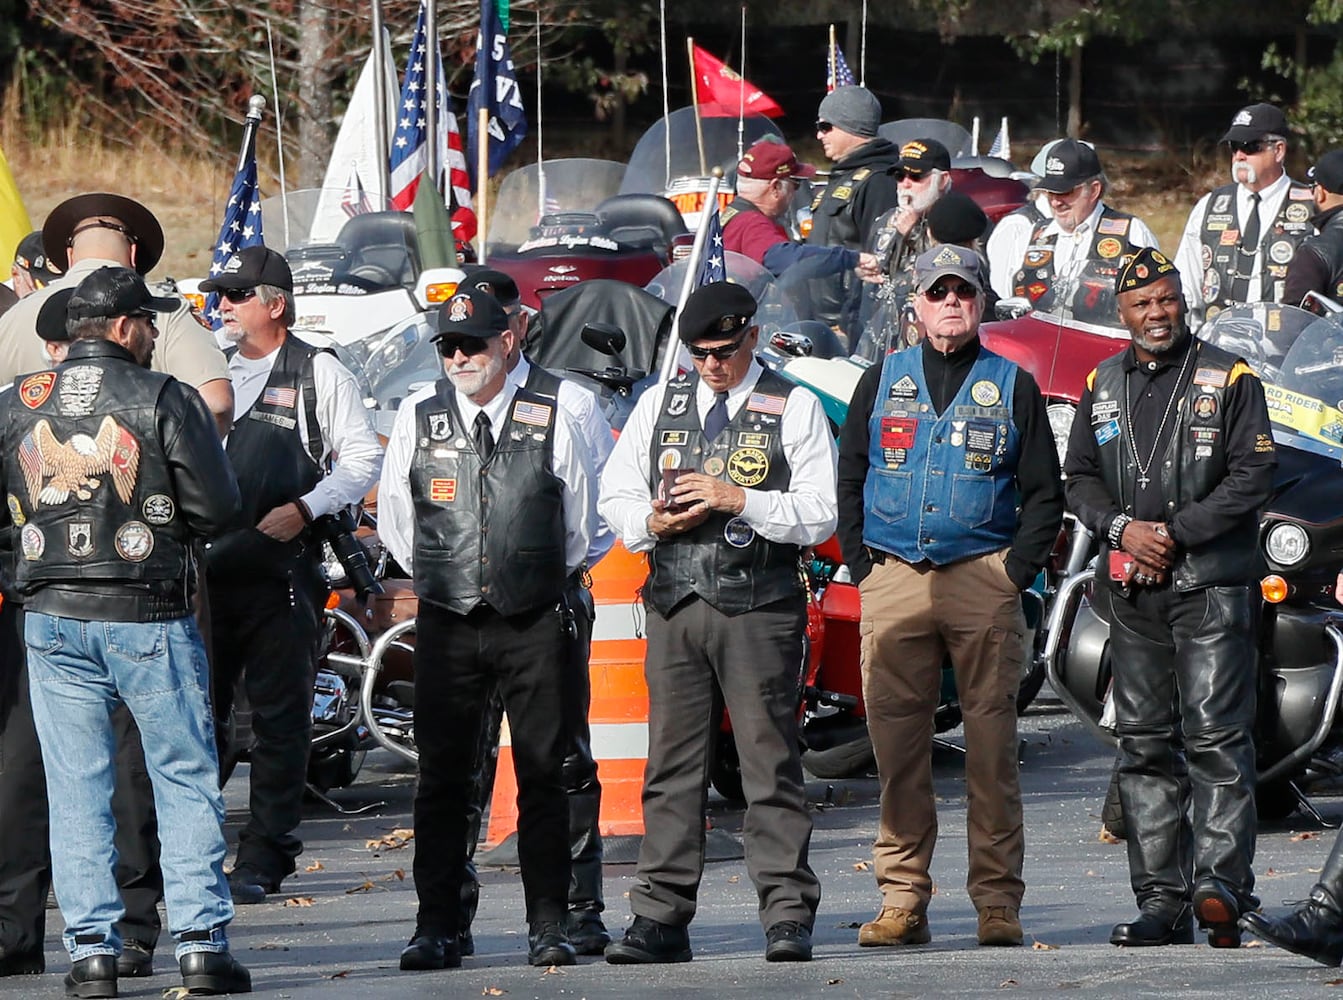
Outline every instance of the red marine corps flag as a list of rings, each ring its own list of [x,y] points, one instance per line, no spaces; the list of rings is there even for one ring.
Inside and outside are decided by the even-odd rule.
[[[692,57],[697,101],[701,115],[708,117],[737,117],[739,112],[774,117],[783,116],[783,110],[775,101],[725,64],[696,45],[692,45]]]

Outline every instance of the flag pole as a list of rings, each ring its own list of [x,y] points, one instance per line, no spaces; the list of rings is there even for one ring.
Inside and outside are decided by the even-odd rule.
[[[664,192],[670,185],[671,163],[670,129],[669,84],[668,59],[666,29],[666,0],[660,0],[659,19],[663,103],[663,122],[665,167]]]
[[[438,92],[439,62],[437,23],[437,0],[426,0],[425,63],[426,153],[426,171],[437,189],[440,168],[438,144]],[[414,60],[416,54],[411,52],[410,59]]]
[[[860,85],[865,87],[866,83],[865,77],[866,65],[866,50],[868,15],[868,4],[867,0],[863,0],[861,18],[861,37],[860,60]]]
[[[285,242],[286,248],[290,242],[289,221],[285,175],[285,164],[282,137],[282,121],[278,93],[278,78],[276,72],[273,39],[269,17],[266,24],[270,67],[275,104],[275,111],[277,142],[277,153]]]
[[[690,256],[686,260],[686,269],[675,312],[675,317],[665,346],[659,378],[659,384],[665,384],[675,376],[679,354],[679,322],[680,316],[693,289],[705,248],[705,244],[712,217],[717,207],[717,195],[723,176],[723,169],[715,164],[710,179],[710,185],[704,210],[701,214]]]
[[[744,3],[741,8],[742,60],[742,66],[739,76],[739,110],[737,134],[737,159],[739,163],[744,154],[744,110],[745,100],[744,93],[746,80],[745,75],[747,68],[746,43],[746,7]]]
[[[266,105],[266,100],[263,95],[255,94],[249,100],[244,125],[243,137],[235,173],[242,171],[249,159],[254,155],[256,136]]]
[[[380,0],[371,0],[373,41],[374,95],[375,100],[374,111],[378,172],[376,180],[385,203],[390,192],[388,134],[387,109],[385,87],[386,67],[384,63],[386,51],[383,41],[384,28]],[[385,205],[379,205],[378,210],[382,209]]]
[[[483,105],[478,109],[477,128],[478,141],[477,146],[477,177],[479,181],[476,196],[478,227],[478,261],[483,265],[486,261],[486,236],[488,225],[488,205],[489,109]]]
[[[542,36],[541,31],[541,11],[539,3],[536,9],[537,62],[536,85],[536,125],[538,184],[538,221],[545,212],[545,190],[546,186],[543,155],[542,80],[542,71],[543,61],[541,57]]]
[[[691,92],[693,104],[700,169],[700,177],[708,173],[698,99],[698,78],[695,63],[693,38],[687,36],[687,52],[689,63],[691,82]]]
[[[971,144],[971,151],[970,155],[976,157],[979,155],[980,143],[981,121],[979,114],[972,117]]]
[[[835,27],[833,23],[829,24],[828,60],[827,93],[838,86],[837,73],[836,44],[836,34]]]

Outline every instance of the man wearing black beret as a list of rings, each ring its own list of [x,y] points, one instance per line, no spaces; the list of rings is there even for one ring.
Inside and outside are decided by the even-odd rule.
[[[678,327],[694,369],[641,396],[602,474],[599,510],[630,552],[648,552],[650,573],[643,592],[648,619],[645,673],[649,694],[649,744],[643,794],[645,832],[630,904],[636,918],[623,939],[606,948],[607,961],[616,964],[682,962],[692,959],[687,926],[694,917],[704,857],[704,811],[715,681],[733,721],[747,806],[743,827],[748,869],[759,896],[768,961],[808,961],[820,888],[807,860],[811,823],[805,800],[797,731],[797,679],[807,612],[796,568],[800,549],[827,539],[835,527],[835,444],[817,397],[762,367],[755,359],[757,302],[744,287],[726,282],[704,285],[688,298]]]
[[[565,927],[570,876],[569,820],[562,765],[570,743],[570,717],[563,707],[578,683],[565,648],[572,624],[564,598],[566,582],[583,564],[592,538],[594,478],[589,454],[571,417],[555,400],[509,380],[505,362],[516,343],[504,309],[492,294],[467,281],[438,311],[436,343],[446,375],[402,403],[390,437],[379,493],[379,532],[398,562],[413,573],[419,608],[414,668],[419,780],[414,806],[415,843],[414,874],[419,903],[415,932],[400,957],[401,970],[433,970],[460,966],[468,811],[482,717],[496,684],[508,713],[518,792],[518,850],[525,897],[530,965],[573,965],[576,957]]]
[[[1148,247],[1124,261],[1115,282],[1119,316],[1133,338],[1130,348],[1103,362],[1089,375],[1073,424],[1064,468],[1068,506],[1101,542],[1095,600],[1109,606],[1112,691],[1120,743],[1119,792],[1129,831],[1127,845],[1131,882],[1140,912],[1135,920],[1114,926],[1110,943],[1130,947],[1192,943],[1194,916],[1207,931],[1211,947],[1239,947],[1239,914],[1257,908],[1252,863],[1256,835],[1254,722],[1256,694],[1255,620],[1259,569],[1258,512],[1271,493],[1275,457],[1263,387],[1244,360],[1190,335],[1179,273],[1166,256]]]

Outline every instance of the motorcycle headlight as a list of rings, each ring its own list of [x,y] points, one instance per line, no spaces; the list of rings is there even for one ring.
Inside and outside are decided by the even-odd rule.
[[[1076,411],[1076,406],[1070,403],[1058,402],[1047,406],[1047,416],[1057,449],[1060,467],[1062,467],[1067,451],[1071,429]]]
[[[1310,551],[1309,537],[1305,529],[1295,523],[1279,523],[1269,530],[1265,540],[1265,550],[1268,557],[1275,564],[1285,567],[1296,565],[1306,559]]]

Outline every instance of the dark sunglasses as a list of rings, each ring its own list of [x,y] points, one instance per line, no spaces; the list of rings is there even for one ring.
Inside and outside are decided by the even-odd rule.
[[[1247,155],[1252,155],[1263,151],[1272,144],[1266,140],[1255,140],[1253,141],[1230,141],[1228,144],[1233,153],[1243,153]]]
[[[968,283],[950,284],[938,283],[923,293],[930,302],[941,302],[950,295],[954,295],[960,301],[972,301],[978,296],[978,290]]]
[[[815,130],[817,133],[824,134],[828,133],[836,127],[833,124],[824,120],[818,120],[815,124]]]
[[[451,358],[459,351],[464,355],[469,357],[484,353],[489,350],[489,342],[485,339],[477,337],[444,337],[435,342],[439,353],[443,358]]]
[[[734,342],[724,345],[709,348],[687,345],[687,349],[693,359],[703,361],[711,357],[721,362],[726,362],[735,356],[742,346],[746,338],[743,336]]]
[[[229,288],[220,290],[220,296],[235,304],[244,302],[256,296],[257,292],[255,288]]]
[[[916,182],[921,181],[927,175],[927,171],[905,168],[894,168],[889,173],[893,180],[898,183],[906,179]]]

